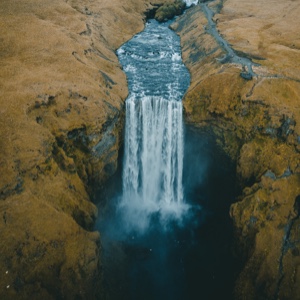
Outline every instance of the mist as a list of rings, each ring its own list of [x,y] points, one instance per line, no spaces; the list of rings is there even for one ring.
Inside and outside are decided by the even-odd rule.
[[[107,289],[115,296],[111,299],[199,299],[200,295],[205,299],[219,299],[226,296],[230,299],[235,273],[237,266],[231,252],[232,232],[232,226],[229,216],[229,207],[236,195],[235,174],[235,166],[219,147],[216,143],[216,138],[210,130],[201,130],[187,126],[184,130],[183,185],[184,207],[180,208],[175,205],[174,211],[159,206],[147,207],[137,199],[128,199],[128,204],[124,206],[122,186],[122,169],[111,182],[111,192],[107,194],[108,202],[106,207],[99,208],[100,214],[97,227],[101,233],[104,252],[103,261],[107,284]],[[132,207],[129,200],[133,200]]]
[[[182,99],[189,85],[190,75],[181,60],[180,44],[179,37],[168,28],[169,23],[160,24],[152,20],[147,23],[145,30],[123,45],[118,51],[119,59],[127,75],[130,94],[126,101],[126,113],[124,147],[120,164],[121,168],[106,189],[106,203],[99,208],[100,213],[96,228],[101,232],[103,269],[108,299],[173,299],[199,299],[199,295],[209,300],[213,294],[218,300],[221,295],[227,295],[231,289],[232,272],[227,270],[233,265],[229,247],[231,239],[230,222],[228,213],[230,202],[234,197],[234,178],[229,175],[232,170],[229,160],[215,143],[216,138],[211,130],[206,131],[184,126],[183,117]],[[217,279],[219,290],[213,290]]]

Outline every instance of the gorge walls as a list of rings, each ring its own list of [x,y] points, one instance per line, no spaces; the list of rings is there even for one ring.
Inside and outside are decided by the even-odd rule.
[[[226,0],[228,1],[209,1],[191,8],[172,28],[181,36],[182,44],[183,58],[191,73],[191,85],[184,99],[185,118],[187,123],[197,126],[212,126],[219,138],[219,142],[233,159],[237,160],[237,170],[241,185],[244,189],[239,201],[232,205],[230,213],[236,229],[237,249],[239,255],[244,258],[245,266],[237,281],[235,293],[236,299],[298,299],[300,283],[299,228],[300,160],[300,70],[300,41],[298,36],[300,6],[294,1],[273,1],[271,2]],[[251,76],[246,76],[249,72],[249,66],[243,62],[245,58],[253,63]],[[210,21],[208,10],[212,12]]]
[[[114,51],[134,34],[142,30],[146,12],[150,13],[166,0],[129,0],[92,1],[80,0],[32,0],[14,1],[2,0],[0,4],[0,164],[0,231],[1,235],[0,254],[0,299],[95,299],[101,297],[101,250],[99,233],[91,231],[98,211],[92,201],[96,185],[100,186],[116,171],[119,146],[124,119],[124,102],[127,95],[127,83]],[[244,258],[245,265],[236,285],[236,299],[296,299],[300,293],[300,247],[299,242],[300,214],[300,157],[300,73],[299,6],[295,0],[275,1],[217,0],[191,7],[172,27],[181,37],[184,60],[191,73],[191,85],[184,99],[184,112],[186,122],[195,126],[211,126],[219,138],[219,143],[237,163],[237,170],[243,192],[238,202],[232,205],[230,213],[235,225],[238,254]],[[236,61],[235,56],[254,62],[251,77],[247,65]],[[213,12],[210,22],[205,5]]]
[[[101,294],[99,287],[101,279],[101,262],[99,258],[100,244],[99,233],[91,231],[98,211],[92,201],[96,185],[100,187],[116,170],[119,144],[123,125],[124,101],[127,95],[127,82],[114,51],[143,27],[145,11],[153,9],[149,1],[106,1],[64,0],[44,1],[36,0],[14,1],[3,0],[0,4],[0,60],[1,64],[0,77],[0,170],[1,174],[0,187],[1,238],[0,251],[0,299],[94,299]],[[161,1],[150,1],[155,5]]]

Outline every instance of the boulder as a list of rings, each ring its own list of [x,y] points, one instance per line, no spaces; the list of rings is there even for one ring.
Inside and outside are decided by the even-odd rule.
[[[175,2],[173,3],[166,3],[160,6],[157,10],[154,17],[157,21],[162,22],[164,22],[174,18],[174,17],[179,15],[183,13],[183,12],[186,7],[186,3],[182,0],[175,0]]]

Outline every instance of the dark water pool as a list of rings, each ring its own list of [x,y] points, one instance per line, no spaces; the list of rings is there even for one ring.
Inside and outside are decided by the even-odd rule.
[[[118,173],[113,177],[99,196],[99,216],[97,227],[101,234],[103,247],[101,260],[103,268],[104,285],[103,289],[107,299],[156,300],[165,299],[179,300],[184,299],[232,299],[233,286],[237,265],[232,253],[232,225],[229,216],[229,207],[236,197],[235,166],[217,145],[211,130],[201,130],[189,127],[183,129],[182,118],[181,99],[189,83],[189,76],[181,60],[179,38],[168,29],[168,24],[159,24],[152,20],[143,32],[120,48],[119,53],[120,60],[128,77],[130,94],[127,100],[135,109],[126,113],[126,129],[125,139],[130,139],[131,145],[125,140],[125,155],[121,149]],[[166,205],[160,207],[161,195],[167,195],[166,191],[174,188],[173,184],[157,184],[158,180],[168,178],[169,171],[180,184],[180,196],[166,203],[176,204],[183,202],[188,205],[188,209],[179,210],[181,218],[162,219],[162,211]],[[148,205],[156,205],[148,215],[144,210],[140,218],[149,217],[149,222],[138,218],[140,210],[130,210],[130,214],[123,214],[120,204],[124,199],[124,194],[128,195],[126,201],[127,209],[131,204],[131,195]],[[169,128],[161,128],[166,125],[181,129],[174,132],[173,137],[165,140]],[[162,190],[155,199],[149,199],[153,194],[149,186]],[[155,101],[159,101],[162,114],[158,110],[155,114],[151,111],[156,105]],[[143,230],[135,230],[141,222],[149,225]],[[169,155],[178,157],[173,163],[167,163]],[[150,97],[152,102],[145,110],[143,106]],[[177,109],[176,117],[174,121],[171,109]],[[122,175],[126,174],[127,181],[122,186]],[[163,117],[168,121],[156,126]],[[141,155],[141,159],[135,159],[132,154]],[[144,187],[148,187],[147,193],[141,193]],[[151,143],[159,145],[160,152]],[[124,156],[126,165],[122,171]],[[168,106],[170,100],[174,102],[172,106]],[[158,119],[153,124],[153,118]],[[175,187],[177,195],[179,189]]]
[[[97,227],[102,234],[103,256],[102,258],[107,299],[229,299],[233,299],[232,294],[234,281],[238,268],[238,261],[234,258],[232,246],[233,238],[232,225],[229,215],[229,208],[237,193],[235,175],[235,166],[216,144],[215,138],[211,132],[190,128],[185,128],[184,183],[185,199],[191,206],[188,215],[181,224],[171,222],[167,228],[163,229],[154,214],[149,230],[142,235],[134,234],[127,234],[123,229],[122,218],[118,215],[117,204],[122,191],[121,170],[112,179],[100,196],[102,200],[99,208],[100,214]]]

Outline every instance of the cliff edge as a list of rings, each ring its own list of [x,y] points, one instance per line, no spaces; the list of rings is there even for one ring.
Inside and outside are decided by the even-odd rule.
[[[149,1],[125,0],[94,1],[78,0],[31,0],[17,1],[3,0],[0,4],[0,150],[0,211],[1,215],[0,224],[1,243],[0,248],[0,299],[99,299],[101,279],[100,238],[98,232],[93,232],[93,226],[97,213],[96,207],[91,201],[95,192],[116,170],[119,144],[123,125],[123,106],[127,93],[127,82],[114,51],[133,35],[143,29],[145,13],[153,8]],[[162,1],[150,1],[156,5]]]
[[[296,1],[261,1],[231,0],[202,1],[191,9],[174,24],[173,29],[181,36],[184,61],[191,72],[192,82],[184,100],[185,118],[187,122],[196,126],[212,126],[219,138],[219,142],[227,152],[237,163],[237,173],[244,191],[237,203],[232,205],[230,213],[236,230],[237,249],[245,264],[236,284],[235,295],[236,299],[298,299],[300,292],[300,242],[299,235],[300,217],[300,44],[299,32],[300,24],[300,7]]]

